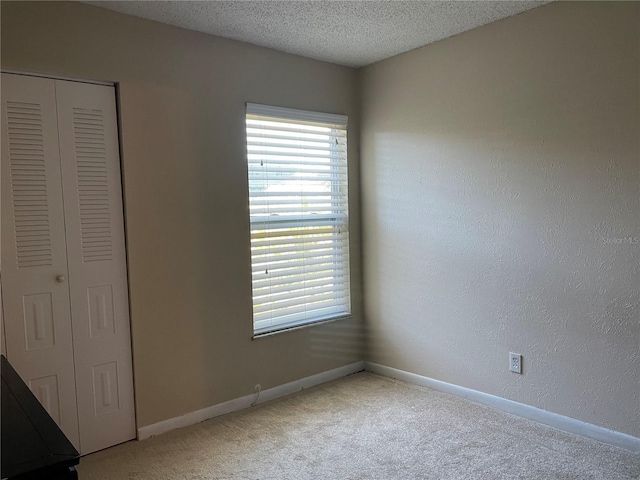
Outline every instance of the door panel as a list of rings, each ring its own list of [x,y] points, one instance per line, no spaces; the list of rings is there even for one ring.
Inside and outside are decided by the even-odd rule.
[[[23,316],[26,345],[26,351],[47,348],[55,347],[55,337],[54,333],[55,327],[53,319],[53,300],[51,292],[45,293],[26,295],[23,296]]]
[[[53,80],[7,74],[2,74],[2,119],[1,126],[2,160],[1,164],[2,200],[1,258],[3,303],[7,356],[18,373],[34,391],[76,448],[80,448],[77,413],[69,292],[67,277],[67,261],[55,97],[55,84]]]
[[[118,387],[117,362],[114,361],[100,365],[96,365],[92,367],[93,373],[93,386],[95,394],[94,400],[95,416],[101,416],[111,414],[119,411],[119,400],[120,396]]]
[[[58,375],[55,374],[44,377],[31,379],[28,383],[30,389],[56,423],[60,424],[60,405],[59,401],[60,397],[58,385]]]
[[[91,339],[107,336],[114,337],[116,333],[115,327],[113,289],[110,285],[92,287],[87,289],[88,314],[89,320],[89,335]]]
[[[134,404],[126,264],[120,170],[114,89],[110,87],[61,81],[56,81],[56,92],[66,227],[66,232],[75,353],[80,435],[84,454],[135,438]]]

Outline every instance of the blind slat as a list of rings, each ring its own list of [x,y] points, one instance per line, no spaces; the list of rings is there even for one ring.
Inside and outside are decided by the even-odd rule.
[[[348,254],[344,253],[329,256],[304,258],[304,256],[300,256],[292,260],[279,262],[263,263],[254,265],[252,269],[253,273],[258,273],[265,272],[264,275],[274,274],[276,275],[281,274],[288,269],[297,268],[303,265],[306,267],[318,267],[322,265],[327,266],[327,268],[331,268],[336,262],[341,262],[348,258]]]
[[[313,287],[307,287],[297,288],[273,294],[274,293],[261,292],[264,294],[256,296],[255,300],[256,306],[263,308],[269,307],[273,309],[289,308],[291,306],[307,304],[332,299],[337,299],[342,297],[341,293],[336,293],[333,281],[322,285],[316,285]],[[300,301],[303,299],[307,300],[304,302]]]
[[[312,179],[324,180],[325,177],[329,177],[330,179],[339,178],[346,175],[346,169],[342,171],[336,168],[331,168],[328,164],[324,169],[301,168],[292,167],[288,165],[285,167],[266,163],[263,167],[249,168],[249,173],[258,176],[271,177],[275,175],[282,175],[283,179],[300,180],[302,174],[308,177],[311,174],[313,174]],[[296,174],[292,179],[290,175],[283,175],[286,174]]]
[[[277,238],[279,237],[264,238],[252,240],[251,247],[252,251],[257,250],[263,250],[267,247],[272,247],[286,245],[304,245],[312,243],[325,244],[329,242],[344,242],[343,237],[335,232],[327,234],[317,235],[313,237],[309,236],[305,239]]]
[[[283,324],[289,323],[295,320],[302,320],[321,319],[325,316],[333,313],[342,315],[350,313],[344,310],[344,306],[336,305],[331,302],[325,302],[322,304],[317,304],[314,308],[308,307],[284,309],[279,311],[279,315],[276,319],[272,312],[261,312],[254,315],[254,320],[257,324],[261,321],[266,321],[273,327]]]
[[[279,142],[286,144],[290,142],[294,142],[311,146],[331,146],[336,144],[336,140],[338,145],[344,145],[344,139],[336,139],[332,139],[331,135],[313,134],[301,134],[284,131],[272,131],[270,132],[265,129],[259,128],[249,128],[247,130],[247,140],[248,144],[253,144],[256,142],[268,142],[269,144]],[[333,144],[329,143],[333,140]]]
[[[272,157],[275,159],[282,158],[287,159],[285,158],[294,157],[303,160],[308,159],[329,158],[332,156],[328,153],[302,153],[282,151],[273,151],[262,150],[258,151],[248,151],[248,155],[251,155],[253,159],[260,159],[262,158],[266,160]]]
[[[303,163],[298,160],[293,160],[289,158],[282,158],[280,159],[269,159],[269,162],[274,165],[295,165],[307,167],[326,166],[331,166],[331,159],[316,160],[312,160],[306,159]],[[263,162],[265,161],[258,158],[249,158],[248,163],[250,171],[255,168],[260,165],[261,161]],[[339,165],[335,167],[342,169],[346,169],[346,167]]]
[[[250,213],[260,213],[264,214],[268,212],[283,212],[294,211],[302,213],[304,211],[313,212],[320,210],[332,209],[342,213],[349,211],[346,206],[338,206],[333,202],[323,200],[305,204],[301,204],[301,202],[296,202],[280,200],[277,200],[269,204],[250,204]]]
[[[313,227],[300,227],[301,223],[296,224],[293,222],[279,224],[275,220],[270,227],[267,221],[262,222],[253,229],[251,233],[252,240],[271,238],[278,238],[304,236],[310,237],[323,235],[328,233],[336,235],[342,235],[342,230],[348,230],[347,225],[340,225],[330,224],[320,225]],[[291,228],[288,224],[294,224],[296,228]]]
[[[342,306],[327,306],[329,307],[320,308],[309,311],[304,311],[300,313],[296,313],[287,315],[283,315],[278,318],[277,323],[264,314],[259,314],[254,317],[254,333],[258,334],[271,331],[280,328],[294,326],[305,322],[306,319],[312,317],[318,321],[348,315],[349,311],[344,311]]]
[[[257,198],[262,199],[268,199],[274,197],[281,197],[288,194],[295,195],[302,195],[305,197],[325,197],[330,195],[335,196],[344,197],[344,201],[346,201],[347,192],[320,192],[306,191],[302,193],[299,191],[273,191],[269,192],[263,191],[256,191],[250,193],[250,201]]]
[[[329,225],[346,224],[347,215],[343,212],[336,212],[328,214],[317,214],[311,211],[300,215],[281,215],[277,216],[263,215],[251,215],[251,221],[254,225],[255,230],[261,229],[261,223],[267,223],[271,224],[267,228],[286,228],[279,225],[289,225],[296,221],[299,226]],[[310,231],[311,235],[314,232]]]
[[[296,245],[285,245],[287,246],[282,246],[257,249],[252,249],[252,258],[254,262],[259,262],[268,257],[269,258],[275,257],[280,258],[291,252],[297,252],[300,248]],[[342,244],[327,243],[327,244],[314,245],[311,249],[307,247],[306,253],[307,255],[316,254],[320,254],[323,252],[330,252],[341,249]]]
[[[347,254],[346,245],[331,245],[323,245],[324,248],[310,248],[304,251],[302,256],[299,248],[283,247],[279,247],[276,249],[267,248],[256,251],[252,251],[252,264],[259,265],[271,264],[276,265],[290,259],[297,259],[303,256],[310,259],[315,258],[334,256],[338,254],[343,255]]]
[[[327,285],[329,279],[323,276],[322,276],[316,280],[311,280],[305,279],[301,281],[279,284],[276,286],[270,286],[259,288],[254,288],[254,295],[258,298],[268,295],[275,295],[281,292],[291,292],[295,290],[310,289],[319,286]],[[339,279],[331,278],[331,285],[337,285],[344,286],[346,283],[346,277],[340,277]]]
[[[256,137],[249,137],[247,142],[248,152],[253,154],[260,151],[269,152],[276,152],[283,151],[288,152],[291,150],[299,151],[302,153],[322,153],[326,154],[337,153],[342,153],[346,152],[346,146],[335,142],[331,145],[330,141],[324,142],[307,142],[301,141],[297,142],[292,139],[289,143],[285,142],[267,142],[268,136],[261,140]],[[311,145],[303,145],[303,143],[311,143]]]
[[[307,281],[311,282],[316,280],[325,279],[333,279],[340,282],[342,278],[348,279],[348,272],[345,270],[332,270],[334,269],[326,271],[319,270],[315,272],[304,271],[299,274],[279,276],[274,278],[273,276],[269,278],[256,276],[256,277],[252,279],[252,285],[254,290],[265,289],[263,288],[283,286],[291,284],[295,284]]]
[[[283,270],[266,274],[263,271],[252,273],[252,285],[257,285],[261,282],[263,284],[271,282],[273,286],[284,279],[303,275],[318,273],[322,273],[326,275],[338,276],[342,274],[348,275],[348,269],[335,269],[330,266],[323,265],[321,266],[312,266],[291,268],[287,270]]]
[[[346,210],[347,208],[347,201],[337,196],[335,197],[322,198],[318,197],[307,199],[303,199],[292,197],[273,197],[270,199],[254,199],[250,200],[249,205],[250,208],[265,208],[269,206],[277,207],[291,205],[302,206],[319,206],[328,204],[334,206],[338,206]]]
[[[315,296],[304,296],[286,300],[282,300],[278,302],[272,302],[266,305],[260,305],[254,306],[254,313],[259,314],[264,312],[284,314],[304,311],[308,311],[315,308],[320,308],[336,304],[333,293],[326,293]]]

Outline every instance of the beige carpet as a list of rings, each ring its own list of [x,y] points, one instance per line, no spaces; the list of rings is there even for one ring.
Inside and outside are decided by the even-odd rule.
[[[79,469],[80,480],[171,479],[476,479],[488,480],[507,479],[640,479],[640,455],[550,428],[445,394],[368,373],[359,373],[288,397],[139,442],[134,441],[82,458]]]

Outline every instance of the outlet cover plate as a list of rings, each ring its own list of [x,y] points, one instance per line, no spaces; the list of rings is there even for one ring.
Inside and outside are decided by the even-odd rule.
[[[509,370],[515,373],[522,374],[522,355],[517,353],[510,352],[509,355]]]

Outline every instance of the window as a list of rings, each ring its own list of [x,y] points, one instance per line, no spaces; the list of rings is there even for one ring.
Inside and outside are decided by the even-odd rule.
[[[348,217],[346,116],[312,112],[252,104],[247,104],[246,124],[251,234],[251,249],[254,335],[350,315],[349,236]]]

